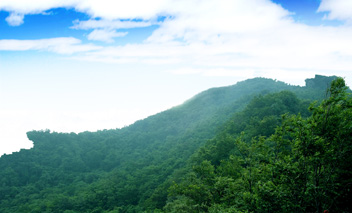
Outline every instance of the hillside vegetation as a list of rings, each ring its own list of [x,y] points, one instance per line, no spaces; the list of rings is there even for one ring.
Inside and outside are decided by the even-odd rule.
[[[191,162],[192,167],[182,180],[174,184],[170,189],[168,202],[164,209],[169,212],[321,212],[328,210],[335,212],[351,212],[352,184],[352,171],[351,167],[352,153],[352,142],[351,138],[352,130],[352,99],[342,78],[337,78],[332,84],[328,91],[327,96],[320,104],[314,103],[309,106],[310,115],[305,111],[299,114],[302,104],[291,92],[282,92],[254,98],[242,112],[236,114],[225,126],[224,130],[213,139],[208,141],[195,155]]]
[[[351,182],[348,161],[342,161],[349,158],[351,144],[347,136],[350,132],[351,104],[343,79],[337,78],[330,89],[330,82],[337,77],[316,76],[314,79],[306,79],[306,87],[292,86],[275,80],[260,78],[250,79],[228,87],[210,89],[199,94],[181,105],[139,121],[125,128],[95,132],[71,133],[58,133],[47,130],[27,132],[27,136],[35,144],[32,149],[2,156],[0,160],[0,212],[141,212],[145,211],[186,212],[228,212],[251,211],[257,212],[320,211],[327,208],[348,211],[344,206],[349,201]],[[309,105],[314,100],[319,101],[314,105]]]

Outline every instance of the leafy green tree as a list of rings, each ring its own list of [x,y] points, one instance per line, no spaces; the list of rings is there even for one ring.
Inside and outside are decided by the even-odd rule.
[[[283,125],[277,129],[275,134],[270,139],[275,142],[273,158],[273,187],[283,189],[285,196],[281,199],[283,203],[290,204],[285,208],[299,211],[310,211],[321,212],[325,209],[329,209],[338,212],[349,211],[351,210],[347,203],[351,198],[351,185],[352,181],[350,164],[351,160],[352,143],[351,139],[352,131],[352,100],[349,94],[346,92],[347,88],[342,78],[338,78],[332,82],[330,87],[327,92],[327,98],[318,106],[311,105],[312,116],[304,120],[300,115],[285,117]]]

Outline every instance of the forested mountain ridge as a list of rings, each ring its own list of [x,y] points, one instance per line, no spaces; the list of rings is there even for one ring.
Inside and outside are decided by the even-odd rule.
[[[215,137],[198,150],[190,163],[192,166],[182,180],[170,187],[169,200],[164,208],[165,212],[317,212],[351,212],[352,192],[352,170],[351,166],[352,154],[352,97],[342,78],[336,78],[327,91],[326,97],[320,104],[314,103],[309,106],[309,113],[303,111],[299,114],[301,102],[288,92],[283,92],[267,95],[253,99],[242,112],[235,114],[234,118],[229,120],[224,129]],[[281,107],[268,111],[266,107],[272,104],[274,100],[282,102]],[[278,124],[278,110],[286,111]],[[263,123],[267,128],[262,128]]]
[[[308,103],[297,99],[315,100],[324,98],[327,84],[336,77],[315,76],[316,78],[308,80],[306,87],[291,86],[284,83],[269,79],[259,78],[247,80],[228,87],[214,88],[201,93],[179,106],[147,118],[125,128],[121,129],[79,133],[58,133],[47,131],[35,131],[27,133],[29,139],[33,141],[34,147],[29,150],[22,150],[11,155],[5,155],[0,158],[0,212],[140,212],[145,210],[162,209],[166,201],[171,180],[179,180],[186,172],[181,170],[186,167],[191,156],[210,139],[222,132],[224,128],[229,128],[229,119],[237,118],[243,120],[246,116],[234,113],[239,112],[246,113],[246,105],[254,98],[259,102],[264,98],[277,102],[277,112],[265,121],[264,126],[269,124],[273,127],[278,124],[277,114],[304,112],[304,106],[308,107]],[[230,128],[248,131],[253,125],[246,126],[244,122],[244,125]],[[246,120],[250,123],[262,122],[263,118],[258,115],[252,115],[259,120]],[[291,92],[281,93],[277,96],[269,94],[286,90]],[[268,112],[274,107],[270,103],[267,107]],[[290,110],[291,103],[297,104]],[[280,101],[286,99],[291,102]]]

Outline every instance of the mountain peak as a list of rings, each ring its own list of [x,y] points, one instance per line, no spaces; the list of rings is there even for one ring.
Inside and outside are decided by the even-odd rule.
[[[315,77],[316,78],[307,79],[305,80],[307,89],[308,88],[321,89],[327,89],[332,81],[338,77],[336,76],[325,76],[316,74]]]

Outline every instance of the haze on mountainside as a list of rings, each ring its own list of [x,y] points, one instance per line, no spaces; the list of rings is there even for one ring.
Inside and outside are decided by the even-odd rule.
[[[48,129],[59,132],[79,132],[118,128],[129,125],[138,120],[178,105],[201,91],[209,88],[230,85],[243,80],[256,77],[264,77],[276,79],[295,85],[304,85],[304,78],[313,78],[316,73],[346,77],[346,83],[350,84],[352,64],[351,55],[351,2],[342,0],[205,0],[201,1],[185,0],[151,0],[147,1],[71,0],[61,1],[49,0],[45,1],[29,0],[0,0],[0,154],[18,151],[22,148],[30,148],[32,144],[27,140],[25,132],[33,130]]]

